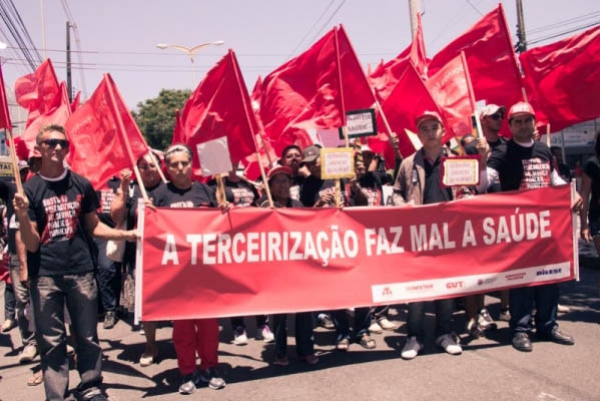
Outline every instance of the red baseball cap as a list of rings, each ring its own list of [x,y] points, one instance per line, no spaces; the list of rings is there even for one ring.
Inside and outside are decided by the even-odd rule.
[[[290,177],[292,177],[293,173],[292,169],[290,167],[284,166],[279,166],[270,170],[268,173],[267,179],[270,181],[275,175],[280,174],[285,174],[289,176]]]
[[[439,123],[443,123],[442,122],[440,115],[435,111],[425,111],[415,119],[415,123],[417,127],[418,128],[419,128],[421,123],[427,120],[428,120],[432,119],[438,121]]]
[[[527,114],[532,116],[535,117],[535,112],[533,108],[529,103],[525,102],[518,102],[511,107],[508,114],[508,118],[509,120],[513,118],[515,116],[521,114]]]

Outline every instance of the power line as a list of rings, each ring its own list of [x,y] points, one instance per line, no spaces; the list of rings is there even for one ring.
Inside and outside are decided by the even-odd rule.
[[[310,43],[314,43],[315,42],[317,38],[319,38],[323,31],[327,26],[329,23],[338,12],[344,4],[346,0],[342,0],[340,4],[338,6],[323,25],[322,26],[320,30],[314,35],[310,42]]]
[[[558,33],[534,40],[531,40],[526,43],[530,44],[533,44],[552,39],[565,35],[583,30],[589,28],[599,25],[600,25],[600,22],[595,22],[584,26],[580,26],[569,30]]]
[[[527,34],[532,34],[541,32],[561,27],[566,25],[570,25],[579,22],[598,17],[600,16],[600,11],[590,13],[557,22],[540,27],[532,29],[527,31]]]
[[[326,8],[321,14],[319,17],[313,24],[302,38],[300,41],[294,48],[287,57],[288,61],[295,53],[301,45],[302,45],[309,35],[321,20],[334,3],[335,1],[336,0],[331,0],[327,7]]]

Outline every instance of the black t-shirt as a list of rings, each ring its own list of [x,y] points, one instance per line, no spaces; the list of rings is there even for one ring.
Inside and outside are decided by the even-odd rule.
[[[489,167],[498,170],[502,191],[519,190],[550,187],[551,183],[551,174],[553,170],[552,155],[548,146],[538,141],[534,141],[533,146],[529,147],[522,146],[511,140],[505,144],[498,146],[492,153],[487,163]]]
[[[120,185],[120,179],[112,177],[107,183],[106,187],[96,192],[99,199],[100,204],[100,208],[98,210],[98,214],[99,220],[108,226],[114,229],[115,225],[110,215],[110,211],[112,203],[116,195],[116,192]]]
[[[126,199],[125,204],[127,211],[127,229],[130,230],[135,228],[137,224],[137,216],[138,200],[143,198],[141,190],[137,182],[133,182],[130,187]],[[153,199],[155,191],[159,188],[164,185],[162,181],[158,181],[160,182],[155,186],[150,188],[145,188],[147,194],[150,199]]]
[[[300,202],[307,207],[313,207],[315,204],[323,194],[330,193],[335,194],[335,180],[323,180],[311,175],[305,179],[300,192]],[[341,191],[342,202],[346,205],[346,198],[343,191]],[[340,189],[345,187],[343,180],[341,182]],[[335,206],[334,202],[333,202],[327,206]]]
[[[587,160],[583,167],[583,170],[586,175],[591,178],[591,198],[589,206],[589,220],[597,220],[600,216],[600,161],[598,156],[594,156]]]
[[[243,179],[239,181],[231,181],[227,176],[224,180],[226,198],[227,202],[239,207],[256,206],[259,196],[257,189],[251,184]],[[216,180],[211,180],[210,184],[212,189],[216,193],[217,186]]]
[[[24,184],[24,191],[30,202],[29,213],[30,220],[37,223],[37,227],[40,238],[40,246],[35,253],[28,252],[28,267],[29,275],[33,277],[72,274],[79,274],[93,271],[94,267],[89,246],[90,239],[84,228],[84,216],[89,213],[95,213],[99,205],[97,195],[89,181],[83,177],[67,169],[65,176],[57,181],[50,181],[36,175]]]
[[[274,207],[279,208],[289,208],[293,207],[296,208],[301,207],[299,208],[304,207],[302,203],[290,197],[287,201],[285,205],[282,205],[274,200]],[[265,208],[270,207],[269,201],[263,197],[259,202],[259,206]]]
[[[216,207],[217,204],[214,192],[209,186],[203,183],[193,182],[191,187],[183,190],[176,188],[171,182],[155,190],[153,194],[154,201],[154,205],[158,206],[175,208],[210,207]]]
[[[19,227],[18,221],[17,221],[12,202],[16,191],[16,185],[13,183],[0,180],[0,199],[2,199],[6,205],[6,221],[7,223],[6,228],[8,235],[8,250],[10,254],[16,254],[15,234]]]
[[[429,204],[443,202],[452,200],[452,193],[450,188],[443,187],[441,183],[440,168],[440,163],[441,157],[438,157],[432,165],[427,159],[424,161],[425,179],[425,187],[423,193],[423,204]]]

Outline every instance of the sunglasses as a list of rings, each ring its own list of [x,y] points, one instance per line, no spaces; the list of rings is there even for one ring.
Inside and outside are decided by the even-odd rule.
[[[490,116],[489,117],[494,120],[503,120],[504,116],[504,114],[498,113],[496,114],[494,114]]]
[[[42,142],[42,143],[46,145],[50,148],[56,148],[57,145],[59,145],[64,149],[68,149],[69,145],[69,141],[68,140],[58,139],[47,139]]]

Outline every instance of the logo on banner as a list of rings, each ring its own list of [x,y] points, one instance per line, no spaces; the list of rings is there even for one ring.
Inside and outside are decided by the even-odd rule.
[[[386,286],[386,287],[383,288],[381,295],[385,297],[386,296],[393,296],[393,293],[391,289],[389,289],[391,288]]]
[[[497,279],[496,277],[492,277],[490,278],[482,279],[478,279],[477,284],[477,285],[481,286],[482,285],[489,285],[495,282]]]
[[[526,273],[524,272],[520,273],[518,273],[506,275],[505,277],[508,281],[521,280],[525,277]]]
[[[540,270],[536,272],[536,276],[541,276],[554,275],[562,273],[562,268],[555,268],[553,269],[546,269]]]
[[[432,290],[434,286],[433,284],[419,284],[421,285],[417,285],[407,286],[406,289],[407,292],[411,292],[415,291],[419,292]]]
[[[464,284],[464,281],[454,281],[452,282],[447,282],[446,284],[446,288],[448,289],[452,289],[463,288]]]

